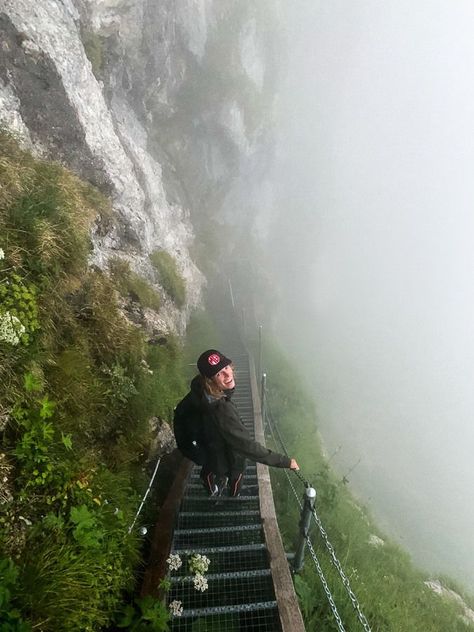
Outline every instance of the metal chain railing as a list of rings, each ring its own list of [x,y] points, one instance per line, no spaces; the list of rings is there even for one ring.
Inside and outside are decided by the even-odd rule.
[[[344,572],[341,564],[336,555],[333,547],[314,508],[313,508],[312,513],[327,549],[330,554],[332,563],[336,568],[353,606],[357,613],[358,618],[363,627],[366,632],[371,632],[370,626],[365,616],[362,612],[358,600],[351,587],[348,579]]]
[[[340,616],[337,609],[334,599],[328,585],[322,569],[313,546],[311,541],[309,537],[307,537],[306,542],[317,571],[330,606],[331,610],[336,621],[339,632],[346,632]]]
[[[309,536],[306,537],[306,542],[320,579],[333,615],[338,627],[339,632],[345,632],[345,630],[335,602],[320,564],[315,552]],[[289,473],[286,468],[284,472],[291,488],[296,501],[301,511],[303,509],[303,505],[292,481]],[[274,429],[277,429],[272,418],[268,426],[274,442],[276,443]],[[293,469],[293,472],[304,484],[306,488],[309,484],[299,472]],[[286,448],[281,439],[280,443],[284,451],[288,456]],[[280,437],[282,436],[278,433]]]
[[[142,510],[148,495],[151,489],[159,467],[161,460],[161,455],[158,459],[152,475],[148,486],[145,492],[137,511],[133,521],[128,530],[129,535],[133,529],[140,514]]]
[[[317,525],[330,556],[333,564],[336,568],[361,624],[366,632],[371,632],[370,626],[350,585],[349,580],[343,570],[342,566],[337,557],[333,546],[330,541],[319,517],[313,507],[312,514]],[[344,628],[333,597],[331,593],[319,562],[316,556],[311,540],[307,536],[306,541],[329,603],[340,632],[344,632]],[[286,456],[290,456],[289,455],[278,427],[273,418],[268,398],[266,398],[265,415],[268,422],[268,427],[275,443],[277,443],[276,438]],[[302,505],[299,496],[290,478],[289,473],[285,470],[286,476],[301,511]],[[294,473],[307,488],[310,485],[301,472],[293,470]],[[264,396],[266,397],[268,391],[264,390]]]
[[[370,626],[350,585],[350,582],[345,574],[320,520],[313,506],[312,513],[327,549],[330,554],[332,563],[336,568],[353,606],[360,622],[366,632],[372,632]],[[345,632],[343,624],[333,597],[309,536],[306,536],[306,542],[321,581],[334,617],[338,627],[339,632]],[[262,391],[262,399],[263,425],[267,419],[268,425],[274,441],[276,444],[275,433],[278,437],[278,441],[285,455],[289,457],[289,455],[277,424],[275,424],[271,411],[269,401],[267,397],[267,391],[264,381]],[[302,509],[302,504],[287,470],[285,470],[285,474],[300,509]],[[259,331],[259,359],[258,363],[259,373],[262,373],[262,330],[260,326]],[[306,487],[310,487],[310,483],[306,480],[300,471],[292,470],[292,471]],[[229,286],[231,294],[233,307],[235,312],[235,305],[231,282],[229,281]],[[245,340],[245,326],[242,321],[242,340]]]

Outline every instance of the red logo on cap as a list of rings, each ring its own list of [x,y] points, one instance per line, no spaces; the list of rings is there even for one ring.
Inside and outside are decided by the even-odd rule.
[[[219,355],[217,354],[213,354],[208,357],[208,363],[213,366],[217,365],[220,361],[221,359]]]

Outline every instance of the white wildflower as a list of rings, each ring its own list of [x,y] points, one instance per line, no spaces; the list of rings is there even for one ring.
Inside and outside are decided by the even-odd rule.
[[[0,260],[4,259],[5,257],[5,253],[3,249],[1,247],[0,250]]]
[[[0,408],[0,432],[4,431],[10,419],[10,415],[8,410]],[[0,459],[2,458],[2,454],[0,454]]]
[[[194,584],[194,588],[198,591],[204,592],[204,591],[208,589],[208,582],[206,578],[201,574],[197,572],[193,580]]]
[[[0,453],[0,473],[2,476],[2,483],[0,486],[0,505],[6,504],[12,502],[13,498],[11,487],[10,478],[13,467],[9,462],[5,453]]]
[[[182,602],[178,600],[174,600],[169,604],[169,608],[170,612],[173,616],[181,616],[183,612],[183,609]]]
[[[169,558],[167,559],[167,563],[171,571],[176,570],[178,570],[182,565],[182,561],[179,555],[180,554],[170,554]]]
[[[26,330],[24,326],[16,316],[7,311],[4,314],[0,315],[0,341],[4,341],[13,345],[17,345],[20,341],[22,334],[24,334]]]
[[[210,562],[209,558],[203,555],[196,553],[191,556],[189,560],[189,567],[192,573],[197,573],[202,574],[208,571]]]
[[[153,371],[145,359],[142,359],[141,364],[143,366],[143,370],[148,373],[148,374],[153,375]]]

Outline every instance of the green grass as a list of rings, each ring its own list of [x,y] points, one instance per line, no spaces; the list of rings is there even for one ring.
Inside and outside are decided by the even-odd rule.
[[[358,505],[340,479],[332,472],[323,458],[316,427],[315,405],[303,389],[297,372],[273,343],[267,343],[264,354],[267,373],[270,405],[290,454],[296,458],[305,476],[317,489],[316,510],[373,631],[413,632],[421,630],[428,632],[465,631],[474,627],[466,625],[461,619],[462,610],[455,604],[444,601],[423,584],[428,577],[413,565],[408,555],[381,533],[366,510]],[[307,553],[304,570],[297,580],[297,588],[307,630],[330,631],[336,628],[321,582],[311,558]],[[347,594],[333,565],[314,522],[311,533],[315,549],[346,629],[357,630],[360,626]],[[293,550],[296,542],[299,510],[288,490],[288,484],[284,473],[274,468],[271,472],[280,526],[287,549]],[[370,534],[376,534],[386,542],[382,547],[374,547],[368,543]],[[292,475],[296,487],[302,496],[304,490],[299,481]]]
[[[182,308],[186,300],[186,288],[184,280],[179,273],[175,260],[169,253],[163,250],[155,250],[150,256],[151,262],[158,274],[160,282],[166,292],[174,302],[178,308]]]
[[[184,357],[186,374],[191,378],[197,373],[196,362],[201,353],[207,349],[212,348],[225,349],[225,341],[220,333],[209,312],[204,309],[200,309],[193,312],[189,321],[186,332],[186,343],[184,349]]]
[[[145,461],[152,439],[149,418],[158,415],[170,422],[174,405],[184,393],[181,344],[171,336],[163,336],[155,343],[122,315],[117,302],[120,294],[144,307],[159,310],[159,295],[122,261],[113,262],[111,275],[88,268],[91,224],[98,218],[110,218],[110,205],[102,195],[57,164],[37,160],[19,148],[15,140],[0,131],[0,277],[4,290],[0,304],[0,319],[10,312],[20,320],[28,334],[14,343],[5,338],[0,340],[0,412],[9,418],[2,435],[2,485],[9,491],[0,507],[0,620],[9,622],[9,630],[28,630],[27,623],[46,632],[98,630],[112,622],[126,591],[133,590],[141,543],[127,532],[146,484]]]
[[[82,29],[81,32],[81,37],[86,55],[91,63],[93,72],[96,77],[100,78],[103,71],[105,60],[105,53],[104,38],[95,33],[94,32]]]
[[[110,273],[119,291],[123,296],[139,303],[143,307],[152,309],[158,311],[161,303],[159,295],[145,279],[141,277],[131,270],[129,263],[127,261],[116,258],[109,262]]]

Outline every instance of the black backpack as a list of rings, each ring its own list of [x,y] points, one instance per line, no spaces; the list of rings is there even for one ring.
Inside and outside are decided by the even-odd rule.
[[[206,460],[206,451],[204,445],[204,436],[202,414],[201,410],[194,404],[192,394],[188,393],[177,405],[174,412],[174,421],[173,426],[176,442],[179,449],[183,455],[198,465],[203,465]]]

